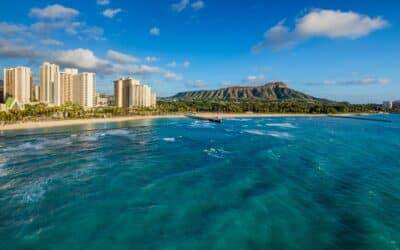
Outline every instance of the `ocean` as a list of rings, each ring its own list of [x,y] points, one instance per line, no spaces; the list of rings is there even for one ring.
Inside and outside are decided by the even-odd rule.
[[[0,139],[0,249],[275,249],[400,249],[400,115],[376,116],[394,122],[390,123],[319,117],[245,118],[225,119],[223,125],[188,119],[159,119],[11,132],[2,132]]]

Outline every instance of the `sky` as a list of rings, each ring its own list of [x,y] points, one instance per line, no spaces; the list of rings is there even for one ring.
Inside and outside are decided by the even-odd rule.
[[[259,0],[233,1],[229,0],[148,0],[144,1],[128,0],[15,0],[0,2],[0,68],[23,66],[31,67],[35,74],[35,83],[39,82],[38,70],[42,62],[47,61],[58,64],[61,68],[74,67],[83,72],[95,72],[97,76],[97,92],[113,94],[113,80],[123,77],[134,77],[151,86],[158,96],[170,96],[182,91],[222,88],[232,86],[253,86],[275,81],[284,81],[290,87],[318,97],[355,103],[379,103],[385,100],[400,100],[400,15],[400,2],[389,0],[283,0],[279,1]]]

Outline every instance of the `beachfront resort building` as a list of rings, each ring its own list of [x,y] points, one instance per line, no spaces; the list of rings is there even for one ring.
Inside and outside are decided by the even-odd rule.
[[[8,97],[14,97],[15,101],[22,105],[30,103],[31,97],[31,92],[33,77],[30,68],[26,67],[18,67],[14,68],[8,68],[4,69],[3,88],[3,101],[7,101]]]
[[[94,108],[96,105],[95,94],[96,96],[96,75],[97,74],[93,73],[84,72],[84,73],[77,74],[73,76],[72,93],[72,102],[77,103],[86,108]]]
[[[60,77],[62,93],[62,104],[64,104],[67,102],[73,102],[73,88],[74,76],[78,74],[78,70],[77,69],[73,69],[68,68],[64,69],[64,72],[60,72]]]
[[[156,107],[156,96],[154,92],[153,94],[149,86],[141,84],[140,81],[133,78],[121,78],[121,79],[114,81],[114,87],[115,105],[118,107]]]
[[[52,106],[58,106],[62,105],[62,91],[60,77],[60,72],[59,67],[60,66],[46,62],[40,67],[40,102],[45,103]]]

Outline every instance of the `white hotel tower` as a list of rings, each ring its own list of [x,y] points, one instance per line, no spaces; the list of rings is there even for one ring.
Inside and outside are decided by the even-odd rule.
[[[21,104],[26,104],[30,103],[31,95],[32,80],[32,76],[31,69],[27,67],[18,67],[12,68],[4,69],[4,83],[3,100],[6,101],[8,97],[13,97]]]
[[[40,101],[49,105],[58,106],[62,105],[62,91],[60,77],[59,65],[51,64],[45,61],[40,68]]]

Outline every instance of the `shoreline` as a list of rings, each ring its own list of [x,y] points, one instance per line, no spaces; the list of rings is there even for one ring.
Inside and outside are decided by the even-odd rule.
[[[0,126],[0,132],[6,131],[25,130],[45,128],[60,127],[65,127],[77,125],[95,124],[102,123],[114,123],[150,119],[158,119],[181,118],[185,118],[185,114],[172,114],[170,115],[160,115],[138,116],[119,117],[103,118],[71,119],[73,120],[59,120],[37,121],[31,121],[5,125]],[[261,114],[253,113],[215,113],[206,112],[202,113],[197,113],[197,115],[202,116],[210,117],[231,118],[242,118],[246,117],[250,118],[265,117],[328,117],[328,114],[293,114],[277,113],[259,113]],[[348,113],[346,114],[334,114],[340,116],[367,115],[362,113]]]

